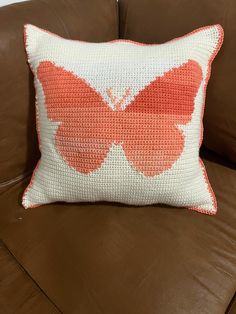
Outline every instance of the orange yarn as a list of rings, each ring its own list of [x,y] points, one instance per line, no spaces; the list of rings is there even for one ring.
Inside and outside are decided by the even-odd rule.
[[[202,78],[202,72],[200,66],[194,61],[190,60],[179,68],[174,68],[166,73],[162,77],[158,77],[142,90],[123,111],[122,105],[130,94],[130,88],[126,89],[124,94],[119,102],[112,92],[112,88],[107,89],[107,93],[114,105],[113,111],[100,94],[96,91],[84,80],[48,61],[41,62],[38,68],[37,75],[42,84],[46,99],[47,112],[50,119],[61,123],[56,135],[56,146],[61,155],[70,166],[82,173],[89,173],[98,169],[106,157],[112,143],[121,144],[128,160],[137,170],[147,176],[157,175],[170,168],[179,157],[184,147],[184,137],[177,125],[189,123],[194,107],[194,99]]]

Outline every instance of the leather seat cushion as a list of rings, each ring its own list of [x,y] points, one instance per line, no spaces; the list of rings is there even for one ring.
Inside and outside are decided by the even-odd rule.
[[[209,313],[220,314],[224,313],[234,293],[236,284],[236,253],[235,248],[236,232],[235,228],[236,210],[235,192],[236,188],[236,170],[229,167],[209,154],[205,164],[218,201],[219,208],[216,216],[208,216],[187,210],[162,206],[135,207],[104,203],[90,204],[53,204],[25,211],[20,204],[20,197],[27,182],[15,185],[1,195],[1,216],[7,215],[10,224],[4,223],[5,227],[1,235],[5,244],[19,262],[47,295],[63,313],[74,313],[93,314],[100,313],[127,314],[134,313],[157,314],[175,313],[188,314]]]
[[[34,282],[26,273],[20,266],[1,241],[0,242],[0,283],[1,281],[0,290],[0,305],[1,313],[8,314],[12,313],[23,314],[60,314],[59,310],[53,305]]]

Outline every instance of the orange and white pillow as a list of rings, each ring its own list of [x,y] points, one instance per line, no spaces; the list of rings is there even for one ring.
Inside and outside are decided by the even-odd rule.
[[[207,83],[210,77],[211,63],[222,45],[223,31],[220,25],[204,27],[182,37],[160,45],[148,45],[126,40],[120,40],[104,43],[92,43],[68,40],[31,25],[25,25],[25,40],[29,63],[35,77],[37,124],[41,154],[41,158],[34,172],[30,183],[23,196],[23,207],[28,208],[57,201],[76,202],[111,201],[137,205],[161,203],[188,208],[209,214],[215,214],[217,209],[216,201],[203,164],[199,157],[199,149],[202,139],[202,121]]]

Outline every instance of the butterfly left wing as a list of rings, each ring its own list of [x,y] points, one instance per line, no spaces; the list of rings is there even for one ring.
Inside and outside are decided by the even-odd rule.
[[[184,125],[190,122],[194,107],[194,101],[202,80],[202,71],[200,65],[194,61],[190,60],[184,64],[167,72],[163,76],[158,77],[141,91],[128,106],[125,110],[125,114],[129,117],[129,122],[125,126],[123,147],[126,157],[135,168],[147,176],[152,176],[157,175],[170,168],[182,153],[184,146],[184,135],[177,125],[180,124]]]
[[[100,167],[106,156],[112,143],[111,132],[107,132],[107,121],[113,119],[112,111],[99,93],[95,90],[83,79],[49,61],[44,61],[39,64],[37,72],[37,76],[42,86],[45,97],[45,106],[47,110],[48,118],[56,122],[61,122],[56,132],[55,138],[55,142],[57,150],[69,166],[82,173],[86,174],[95,171]]]

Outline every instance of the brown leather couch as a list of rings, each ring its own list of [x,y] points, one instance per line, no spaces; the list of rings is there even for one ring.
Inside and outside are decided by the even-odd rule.
[[[11,313],[50,314],[55,313],[86,314],[209,314],[236,313],[236,305],[233,300],[236,286],[236,99],[235,95],[236,83],[236,0],[120,0],[118,5],[116,0],[33,0],[0,8],[0,244],[0,314]],[[34,96],[33,79],[27,64],[23,43],[23,26],[27,22],[49,30],[67,38],[98,42],[112,40],[120,37],[151,43],[159,43],[184,34],[198,27],[220,22],[225,30],[225,40],[223,48],[214,63],[206,103],[204,147],[201,152],[218,202],[218,212],[216,216],[209,216],[184,209],[170,207],[163,205],[136,207],[107,203],[85,204],[53,204],[25,211],[21,205],[22,193],[27,184],[39,156],[35,128]]]

